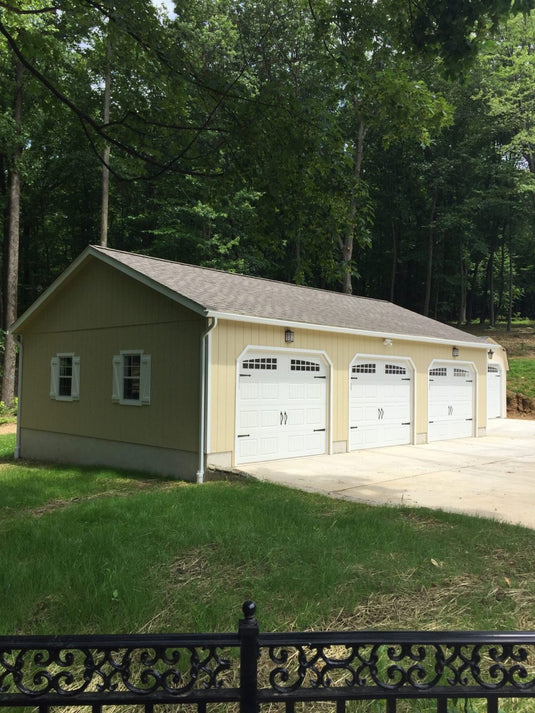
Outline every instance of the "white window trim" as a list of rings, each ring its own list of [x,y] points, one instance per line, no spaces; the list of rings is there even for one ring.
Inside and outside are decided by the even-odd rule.
[[[66,402],[78,401],[80,396],[80,357],[71,352],[65,353],[58,353],[51,358],[50,385],[50,398],[59,401],[68,401]],[[60,358],[72,358],[71,394],[67,396],[59,394],[60,362]]]
[[[151,355],[145,354],[143,350],[121,350],[119,355],[113,355],[112,364],[113,374],[112,401],[121,405],[139,406],[150,405],[151,377]],[[129,355],[140,355],[140,399],[123,399],[124,387],[124,356]]]

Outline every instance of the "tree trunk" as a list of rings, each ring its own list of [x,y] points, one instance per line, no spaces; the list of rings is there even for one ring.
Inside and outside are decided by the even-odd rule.
[[[463,249],[461,245],[460,252],[460,275],[461,279],[460,290],[460,301],[458,317],[458,324],[462,325],[466,324],[467,318],[467,270],[463,253]]]
[[[341,245],[342,252],[343,278],[342,289],[345,294],[352,294],[352,264],[355,230],[355,219],[357,214],[358,208],[357,186],[360,180],[364,146],[364,142],[367,130],[362,120],[360,120],[358,128],[357,141],[354,149],[353,162],[353,179],[355,187],[350,198],[350,204],[346,230],[343,241]],[[354,101],[355,109],[356,105]]]
[[[399,237],[397,231],[394,218],[393,217],[391,221],[392,231],[392,264],[391,275],[390,298],[390,302],[394,303],[395,299],[395,292],[397,272],[398,250]]]
[[[2,214],[2,265],[7,265],[8,259],[8,252],[7,247],[9,239],[9,194],[8,167],[9,161],[6,154],[0,154],[0,198],[4,207]],[[5,296],[7,292],[7,270],[2,270],[2,277],[0,299],[0,328],[5,331],[6,330],[5,309]]]
[[[434,187],[432,205],[430,217],[428,239],[428,251],[427,266],[425,291],[424,308],[423,312],[424,316],[429,316],[430,307],[433,259],[434,237],[435,218],[437,199],[437,186]]]
[[[513,264],[512,243],[513,241],[511,228],[509,227],[508,245],[509,255],[509,263],[508,286],[508,300],[507,323],[507,332],[510,332],[512,328],[513,302]]]
[[[13,113],[17,143],[13,156],[13,164],[10,171],[9,190],[9,217],[7,263],[7,274],[5,304],[5,319],[8,330],[17,317],[18,270],[19,254],[21,177],[20,165],[22,154],[21,132],[22,124],[22,90],[24,68],[21,62],[17,62],[15,69],[16,80],[15,97]],[[15,396],[16,366],[16,344],[14,336],[8,332],[5,338],[5,342],[1,400],[8,406],[12,406]]]
[[[477,260],[474,265],[470,282],[470,289],[469,293],[467,297],[467,323],[471,322],[473,318],[474,314],[474,297],[476,294],[477,280],[480,262],[480,260]]]
[[[494,288],[494,263],[495,247],[492,243],[488,264],[488,299],[489,321],[490,328],[495,326]]]
[[[109,181],[109,166],[111,151],[110,144],[106,142],[102,157],[102,188],[101,221],[100,245],[106,247],[108,243]],[[109,124],[110,114],[111,74],[110,64],[111,48],[109,38],[106,45],[106,62],[105,75],[104,98],[103,121],[105,125]]]
[[[498,290],[498,299],[496,313],[496,318],[499,319],[504,310],[504,297],[506,281],[505,272],[505,259],[506,241],[505,236],[506,228],[505,224],[502,228],[502,235],[500,255],[500,278]]]

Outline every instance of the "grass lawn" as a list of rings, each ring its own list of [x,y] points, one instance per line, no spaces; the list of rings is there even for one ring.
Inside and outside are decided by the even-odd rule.
[[[524,357],[519,358],[510,358],[510,369],[507,375],[507,385],[508,391],[515,393],[519,393],[528,398],[535,399],[535,359]]]
[[[417,509],[363,506],[253,481],[207,483],[203,486],[145,478],[99,468],[51,467],[10,461],[14,438],[0,436],[0,521],[1,541],[0,594],[0,633],[88,633],[235,630],[244,599],[255,599],[262,630],[321,628],[535,629],[535,573],[532,565],[535,531],[475,518]]]

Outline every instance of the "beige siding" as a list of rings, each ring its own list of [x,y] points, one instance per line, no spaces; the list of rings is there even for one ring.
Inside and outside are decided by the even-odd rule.
[[[43,310],[25,324],[23,336],[23,364],[21,422],[22,428],[177,449],[194,453],[198,450],[199,396],[199,362],[200,336],[205,324],[204,320],[147,287],[98,261],[93,261],[57,292]],[[144,406],[123,405],[112,402],[112,356],[128,349],[142,350],[151,356],[151,404]],[[50,398],[50,359],[60,352],[73,352],[80,357],[80,400],[73,402],[56,401]]]
[[[433,343],[415,342],[393,338],[391,347],[385,346],[382,337],[369,337],[310,330],[295,330],[295,342],[286,346],[284,339],[284,328],[221,320],[211,336],[211,400],[212,404],[209,451],[213,453],[233,452],[236,414],[236,371],[237,359],[247,346],[288,349],[292,351],[310,350],[325,354],[332,365],[332,421],[330,425],[330,439],[332,443],[348,442],[348,399],[349,367],[356,355],[368,355],[409,358],[414,365],[416,381],[414,442],[424,442],[427,432],[427,419],[428,369],[433,360],[452,360],[452,346]],[[473,363],[477,371],[478,429],[485,429],[486,422],[486,350],[461,346],[459,357],[455,359],[456,363]]]

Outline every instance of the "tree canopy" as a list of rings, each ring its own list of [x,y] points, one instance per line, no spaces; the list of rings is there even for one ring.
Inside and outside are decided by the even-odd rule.
[[[388,299],[443,320],[497,319],[518,312],[535,317],[533,280],[534,152],[533,62],[535,41],[532,0],[254,0],[195,0],[178,4],[172,17],[147,0],[0,0],[0,203],[4,218],[2,327],[10,321],[8,278],[13,251],[14,211],[19,215],[18,312],[27,307],[87,244],[99,242],[102,202],[102,163],[109,169],[108,245],[166,258]],[[12,191],[18,175],[19,206]],[[108,111],[104,111],[106,84],[109,89]]]

